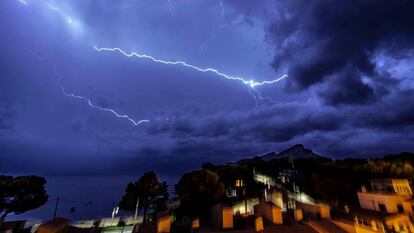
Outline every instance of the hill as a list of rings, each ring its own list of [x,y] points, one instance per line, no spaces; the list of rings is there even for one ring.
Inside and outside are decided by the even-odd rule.
[[[272,152],[263,156],[262,157],[263,160],[268,161],[275,159],[287,158],[300,159],[321,158],[322,156],[315,153],[311,150],[307,148],[306,148],[301,144],[297,144],[279,153]]]

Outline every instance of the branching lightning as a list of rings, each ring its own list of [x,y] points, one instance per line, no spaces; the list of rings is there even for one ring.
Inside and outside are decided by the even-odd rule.
[[[239,23],[243,17],[243,15],[239,15],[236,19],[234,19],[230,22],[225,22],[224,17],[226,13],[225,12],[224,4],[222,0],[220,0],[218,1],[220,9],[219,15],[217,21],[218,25],[216,29],[213,32],[212,36],[201,44],[200,46],[200,50],[202,54],[206,57],[207,57],[206,52],[205,54],[205,49],[209,43],[211,43],[216,37],[220,31],[221,30],[227,27],[235,25]]]
[[[206,53],[205,52],[205,47],[212,41],[216,38],[217,33],[214,33],[211,37],[200,45],[200,50],[205,57],[207,57]]]
[[[218,21],[219,25],[217,26],[217,30],[221,30],[227,27],[239,24],[243,18],[242,14],[238,15],[237,18],[234,19],[230,22],[226,22],[223,20],[226,13],[225,14],[225,9],[224,5],[223,0],[219,0],[218,3],[219,3],[220,11],[218,18]],[[256,104],[256,108],[259,108],[260,103],[269,103],[273,104],[278,102],[274,101],[271,97],[263,97],[261,93],[256,88],[255,90],[254,86],[250,86],[249,89],[249,93],[253,98]],[[200,45],[200,50],[203,55],[207,57],[205,51],[205,49],[209,43],[210,43],[215,39],[219,32],[220,31],[215,31],[211,37]]]
[[[116,117],[125,119],[132,123],[135,126],[137,126],[143,123],[146,123],[151,121],[149,120],[141,120],[137,121],[133,119],[127,115],[123,114],[125,115],[120,114],[114,110],[113,109],[101,107],[97,105],[93,104],[91,100],[85,97],[73,94],[74,93],[68,93],[61,83],[61,79],[62,79],[61,75],[57,72],[56,73],[59,78],[57,83],[61,90],[61,91],[65,96],[75,98],[87,102],[90,107],[98,110],[103,111],[109,112],[116,116]]]
[[[258,107],[259,101],[264,101],[274,103],[272,99],[267,97],[262,97],[261,93],[256,88],[264,85],[268,85],[276,83],[288,77],[287,74],[271,80],[260,81],[256,81],[238,76],[226,74],[214,68],[206,67],[208,68],[204,68],[185,62],[187,61],[173,60],[165,60],[150,55],[142,54],[135,52],[128,52],[118,47],[110,48],[94,46],[94,49],[99,52],[116,52],[128,57],[135,57],[143,59],[147,59],[153,62],[168,65],[182,66],[198,72],[208,73],[212,73],[218,76],[229,80],[241,82],[243,84],[248,87],[250,95],[253,97]],[[135,126],[146,123],[151,121],[146,119],[137,121],[125,114],[120,114],[113,109],[99,106],[93,103],[89,98],[71,93],[68,92],[61,83],[62,78],[58,72],[56,72],[59,78],[57,83],[63,95],[80,100],[84,101],[92,108],[101,111],[108,112],[117,117],[122,119],[127,120]],[[65,11],[46,2],[43,3],[52,11],[54,11],[58,14],[69,24],[71,28],[81,31],[82,27],[81,22],[72,17]],[[219,24],[218,29],[236,24],[242,19],[241,15],[231,22],[226,24]],[[219,0],[219,8],[220,6],[219,22],[225,16],[225,9],[222,0]],[[215,39],[217,33],[214,33],[212,37],[202,44],[200,48],[202,52],[209,42]],[[171,0],[167,0],[167,1],[171,15],[173,12],[173,5]],[[26,0],[17,0],[22,4],[28,6],[28,1]],[[40,59],[43,59],[32,51],[28,51]],[[153,119],[157,121],[157,118]]]
[[[278,82],[286,78],[288,75],[284,75],[278,78],[271,80],[267,80],[258,82],[250,79],[247,79],[237,76],[228,75],[217,70],[213,68],[201,68],[197,66],[187,63],[183,61],[172,61],[164,60],[145,54],[141,54],[134,52],[129,53],[117,47],[113,48],[101,48],[94,46],[95,50],[100,52],[104,51],[109,52],[118,52],[128,57],[136,57],[150,60],[154,62],[163,64],[168,65],[178,65],[193,69],[200,72],[209,73],[213,73],[221,77],[231,80],[242,82],[243,84],[253,88],[264,85],[271,84]]]

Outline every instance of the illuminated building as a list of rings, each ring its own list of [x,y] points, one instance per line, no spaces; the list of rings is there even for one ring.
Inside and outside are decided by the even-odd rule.
[[[389,213],[400,213],[408,215],[413,217],[413,211],[412,190],[408,180],[404,179],[383,179],[379,180],[372,180],[370,189],[368,189],[364,186],[362,187],[360,192],[357,193],[359,202],[361,208]]]
[[[391,232],[414,233],[414,226],[410,219],[413,215],[412,194],[412,190],[409,182],[405,179],[379,179],[370,181],[370,187],[363,186],[357,194],[361,209],[347,207],[347,211],[353,218],[353,223],[348,224],[348,227],[353,225],[354,232],[359,233],[374,233],[379,232],[384,233]],[[336,222],[340,225],[347,227],[343,222]]]

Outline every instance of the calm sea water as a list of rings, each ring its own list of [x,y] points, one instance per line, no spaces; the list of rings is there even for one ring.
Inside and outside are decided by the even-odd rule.
[[[9,215],[6,220],[31,219],[49,220],[53,217],[57,196],[62,200],[59,202],[57,216],[64,217],[73,220],[94,219],[106,217],[111,217],[113,205],[118,203],[121,199],[128,183],[132,181],[136,181],[141,175],[43,175],[47,180],[46,188],[49,195],[49,201],[43,206],[31,211],[18,215]],[[173,190],[174,184],[178,181],[179,177],[165,176],[159,177],[169,184],[170,194]],[[120,215],[133,215],[133,213],[120,212]]]

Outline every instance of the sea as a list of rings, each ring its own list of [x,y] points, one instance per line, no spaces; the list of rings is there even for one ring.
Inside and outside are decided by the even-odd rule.
[[[60,174],[58,175],[54,174],[52,175],[39,175],[46,178],[47,181],[46,188],[49,198],[48,202],[44,205],[36,209],[17,215],[11,214],[7,216],[6,221],[21,220],[39,220],[46,221],[53,218],[55,209],[58,217],[63,217],[72,220],[90,220],[104,218],[110,218],[114,207],[116,208],[123,196],[128,183],[138,180],[141,174],[104,174],[106,175],[98,174],[86,174],[77,175],[72,174],[64,175]],[[174,186],[179,180],[180,176],[167,175],[169,176],[160,176],[160,179],[167,182],[169,186],[170,197],[174,192]],[[118,216],[129,216],[135,213],[119,211]],[[22,174],[7,174],[10,175],[24,175]]]

